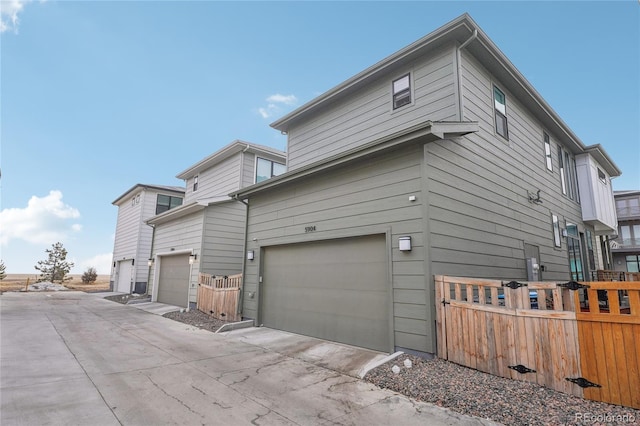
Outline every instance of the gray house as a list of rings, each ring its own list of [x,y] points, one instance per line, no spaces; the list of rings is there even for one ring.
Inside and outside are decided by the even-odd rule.
[[[601,248],[608,235],[616,233],[616,218],[610,179],[621,173],[601,146],[585,146],[479,27],[465,14],[358,74],[273,123],[272,127],[288,135],[288,172],[230,194],[248,203],[247,247],[242,315],[266,326],[383,351],[403,350],[436,353],[434,274],[505,279],[580,280],[603,265]]]
[[[153,231],[153,240],[150,264],[151,268],[150,289],[152,300],[179,306],[188,306],[188,302],[196,302],[198,276],[200,272],[216,275],[230,275],[242,272],[246,217],[246,205],[231,198],[226,194],[285,172],[286,153],[268,147],[237,140],[195,164],[176,176],[186,182],[185,200],[181,206],[148,218],[146,222]]]
[[[111,203],[118,207],[118,211],[113,254],[113,261],[110,279],[110,287],[115,291],[127,293],[135,292],[142,294],[146,292],[149,271],[148,262],[151,253],[152,237],[152,229],[145,224],[145,220],[160,213],[182,204],[185,192],[183,188],[171,186],[136,184]]]
[[[615,191],[614,194],[616,205],[618,221],[618,237],[611,241],[611,248],[613,260],[613,265],[610,269],[627,272],[640,272],[640,190],[632,190],[628,191]]]

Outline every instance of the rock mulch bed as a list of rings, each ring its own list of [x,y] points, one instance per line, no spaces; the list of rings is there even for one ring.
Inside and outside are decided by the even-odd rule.
[[[121,295],[116,295],[104,297],[104,299],[112,301],[123,304],[135,303],[139,303],[147,300],[150,301],[150,296],[146,295],[126,294]]]
[[[640,410],[588,400],[559,392],[531,383],[508,379],[488,374],[439,359],[428,360],[408,355],[401,356],[369,372],[363,379],[380,387],[389,389],[418,400],[434,404],[464,414],[492,420],[507,425],[636,425],[640,424]],[[405,358],[412,361],[411,369],[403,366]],[[394,365],[401,367],[397,375],[391,370]]]
[[[164,314],[163,317],[167,318],[187,324],[203,329],[214,332],[218,330],[222,326],[228,322],[214,318],[196,309],[190,309],[190,312],[183,312],[177,311]]]

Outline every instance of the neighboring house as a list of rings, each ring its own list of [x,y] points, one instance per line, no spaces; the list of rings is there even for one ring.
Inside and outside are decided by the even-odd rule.
[[[113,253],[113,261],[110,279],[110,286],[113,291],[128,293],[134,292],[142,294],[146,292],[149,271],[148,260],[151,254],[152,236],[152,228],[145,224],[145,220],[162,212],[181,205],[185,194],[184,188],[168,186],[136,184],[111,203],[118,207],[118,212]]]
[[[618,222],[618,238],[612,241],[611,248],[613,260],[612,270],[630,272],[640,272],[640,190],[632,191],[615,191],[614,193]]]
[[[586,147],[470,17],[465,14],[272,123],[272,127],[288,134],[288,173],[230,194],[248,202],[247,259],[244,271],[243,316],[265,326],[388,352],[396,350],[436,353],[434,274],[521,280],[584,280],[590,270],[602,268],[601,243],[617,229],[610,178],[620,175],[620,171],[599,145]]]
[[[177,175],[186,182],[186,193],[184,203],[179,207],[149,218],[146,223],[154,228],[152,254],[153,264],[150,292],[153,301],[187,307],[189,302],[196,302],[198,276],[200,272],[216,275],[228,275],[242,273],[246,218],[246,204],[228,197],[229,193],[285,172],[286,153],[275,149],[242,141],[235,141]]]

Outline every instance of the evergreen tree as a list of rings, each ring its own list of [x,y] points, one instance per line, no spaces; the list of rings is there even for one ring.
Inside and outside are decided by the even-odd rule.
[[[47,281],[54,282],[57,280],[61,283],[63,283],[66,276],[74,265],[74,262],[66,262],[67,251],[59,241],[58,243],[52,244],[52,248],[44,251],[48,254],[48,259],[46,260],[39,261],[35,268],[41,272],[39,281]]]
[[[0,281],[2,281],[5,277],[6,279],[6,268],[3,260],[0,260]]]

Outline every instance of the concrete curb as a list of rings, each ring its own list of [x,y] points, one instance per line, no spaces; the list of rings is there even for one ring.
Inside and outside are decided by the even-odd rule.
[[[254,320],[244,320],[246,321],[241,321],[237,322],[229,323],[222,325],[219,329],[214,332],[218,333],[240,329],[252,327],[254,326]]]
[[[370,371],[375,368],[396,358],[405,352],[399,351],[392,354],[381,359],[375,359],[371,361],[367,364],[361,368],[358,374],[359,378],[361,379]]]

